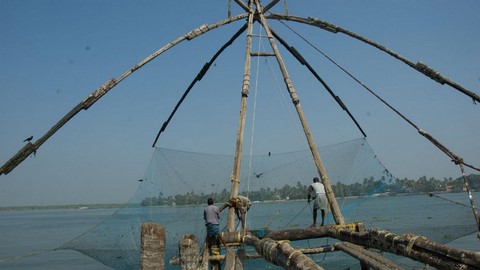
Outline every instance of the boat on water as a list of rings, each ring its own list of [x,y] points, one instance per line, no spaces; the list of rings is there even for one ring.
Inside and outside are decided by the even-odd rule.
[[[356,181],[368,180],[368,175],[357,176],[341,175],[345,167],[335,170],[334,163],[346,162],[347,157],[369,152],[365,138],[348,143],[350,154],[345,154],[344,143],[325,150],[325,155],[318,146],[303,108],[303,97],[297,90],[284,59],[286,54],[306,68],[315,79],[326,89],[327,93],[346,114],[358,133],[366,137],[365,131],[342,100],[318,74],[307,59],[271,27],[269,22],[295,22],[330,32],[349,36],[375,48],[399,60],[415,71],[451,88],[475,102],[480,102],[478,95],[455,82],[422,62],[413,62],[380,44],[345,29],[322,20],[290,15],[284,4],[282,13],[272,12],[281,8],[281,2],[275,0],[268,3],[257,1],[233,1],[239,15],[228,14],[225,19],[209,25],[202,25],[172,41],[129,69],[119,77],[109,80],[83,100],[43,136],[35,141],[28,141],[24,147],[1,167],[0,174],[7,174],[28,157],[37,152],[42,144],[81,111],[89,108],[126,78],[149,63],[155,58],[179,44],[196,39],[218,28],[237,23],[241,24],[239,28],[213,55],[194,78],[157,134],[153,143],[155,150],[148,172],[140,181],[141,196],[133,199],[127,211],[135,212],[138,208],[148,212],[166,202],[178,206],[182,198],[192,204],[205,203],[197,200],[196,194],[211,191],[205,194],[222,198],[221,194],[227,193],[229,198],[236,198],[241,192],[241,184],[250,183],[261,189],[272,185],[272,179],[284,177],[290,184],[315,175],[320,177],[325,187],[334,224],[319,227],[289,228],[282,230],[238,230],[233,208],[228,209],[227,224],[222,237],[232,248],[225,250],[225,257],[220,258],[208,253],[203,254],[204,265],[210,255],[215,267],[220,267],[219,261],[224,260],[228,269],[242,268],[240,260],[245,258],[245,246],[253,247],[259,256],[272,263],[290,269],[320,269],[321,266],[304,254],[329,252],[340,250],[358,259],[362,268],[387,269],[397,269],[402,268],[387,258],[379,255],[377,251],[398,254],[437,268],[460,269],[479,269],[479,253],[445,246],[416,234],[396,234],[386,230],[367,228],[360,222],[347,223],[333,187],[332,178],[339,182],[353,177]],[[207,155],[189,153],[156,147],[161,134],[168,130],[171,121],[195,85],[202,80],[225,50],[243,35],[246,41],[240,97],[240,115],[235,135],[235,153],[229,156]],[[278,152],[266,151],[261,155],[246,154],[246,129],[252,133],[257,125],[246,126],[248,101],[256,91],[252,91],[254,83],[251,67],[254,58],[271,58],[280,71],[289,100],[298,116],[300,126],[308,147],[307,151],[291,152]],[[437,139],[422,129],[380,97],[381,102],[394,111],[421,135],[449,157],[462,170],[467,195],[471,195],[464,171],[468,169],[479,170],[476,166],[448,149]],[[331,238],[340,241],[328,247],[293,248],[288,241],[298,241],[317,238]],[[393,182],[394,178],[386,169],[377,174],[383,184]],[[265,47],[258,51],[252,46],[254,38],[263,39]],[[101,256],[102,250],[76,248],[92,256]],[[365,163],[353,160],[349,167],[356,173]],[[344,153],[326,164],[325,160],[332,156],[331,149]],[[132,224],[129,229],[138,236],[141,223]],[[475,206],[470,199],[471,209],[478,229],[479,225]],[[348,73],[351,78],[378,97],[370,88]],[[246,187],[242,192],[250,194],[253,201],[253,188]],[[126,253],[115,257],[120,263],[128,257]],[[254,34],[255,26],[262,27],[258,37]],[[110,223],[107,228],[115,227],[115,223]],[[253,149],[254,144],[251,140],[248,145]],[[212,171],[212,163],[219,167]],[[119,238],[126,237],[121,234],[113,237]],[[294,198],[290,193],[287,198]],[[256,109],[252,114],[256,116]]]

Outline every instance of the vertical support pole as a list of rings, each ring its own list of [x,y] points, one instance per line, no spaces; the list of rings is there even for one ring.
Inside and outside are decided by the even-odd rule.
[[[480,238],[480,219],[477,212],[475,204],[473,198],[471,190],[469,186],[469,185],[466,174],[465,175],[464,167],[462,163],[459,163],[460,168],[462,173],[462,176],[464,181],[464,185],[469,198],[472,210],[477,226],[477,230],[478,230],[477,234],[477,238]]]
[[[142,224],[141,231],[141,250],[140,269],[145,270],[161,270],[165,269],[164,255],[165,251],[165,227],[158,224],[146,223]]]
[[[208,270],[209,260],[209,255],[208,246],[206,242],[205,243],[203,249],[202,260],[201,265],[201,269],[204,270]]]
[[[196,270],[199,265],[199,243],[197,237],[194,235],[185,234],[179,242],[180,259],[181,269],[184,270]]]
[[[276,45],[271,31],[267,23],[261,6],[259,0],[254,0],[258,13],[260,21],[264,28],[269,40],[271,46],[274,52],[287,88],[297,111],[299,117],[315,163],[325,189],[327,198],[329,202],[336,224],[345,224],[345,222],[337,202],[327,174],[322,162],[316,145],[305,117],[296,91],[291,80],[277,46]]]
[[[226,249],[225,259],[224,270],[235,270],[235,254],[233,249]]]
[[[249,1],[249,14],[247,28],[247,38],[244,74],[241,97],[241,104],[240,117],[238,126],[234,162],[231,177],[231,185],[230,198],[234,198],[238,195],[241,161],[244,132],[245,126],[247,102],[247,98],[249,93],[250,79],[250,75],[251,55],[250,57],[252,38],[252,27],[254,16],[253,5],[253,1]],[[235,230],[235,214],[233,208],[229,206],[227,222],[227,231],[232,232]]]
[[[205,240],[206,245],[205,243],[206,249],[208,254],[213,256],[217,256],[221,255],[220,248],[220,242],[219,237],[221,236],[207,236]],[[221,269],[221,265],[220,261],[212,260],[211,262],[210,260],[211,268],[213,270],[219,270]],[[203,258],[207,260],[207,268],[208,270],[208,258]]]
[[[243,264],[245,256],[245,250],[243,246],[237,250],[237,254],[235,262],[235,270],[242,270],[244,269]]]

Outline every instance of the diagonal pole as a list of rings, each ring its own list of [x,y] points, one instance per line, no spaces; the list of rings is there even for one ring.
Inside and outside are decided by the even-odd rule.
[[[341,213],[332,188],[328,176],[321,160],[319,152],[310,130],[309,126],[305,117],[297,94],[292,82],[291,81],[285,65],[276,44],[272,33],[268,25],[261,6],[258,0],[254,0],[258,13],[258,18],[264,28],[278,63],[287,88],[291,97],[292,101],[295,106],[305,134],[311,152],[319,174],[325,187],[326,195],[328,199],[336,224],[346,224]]]

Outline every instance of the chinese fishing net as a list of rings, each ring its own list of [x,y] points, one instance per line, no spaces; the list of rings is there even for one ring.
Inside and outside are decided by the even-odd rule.
[[[206,233],[203,218],[203,210],[209,197],[213,198],[216,205],[220,206],[229,199],[230,191],[230,178],[234,156],[195,153],[156,147],[147,170],[135,194],[126,206],[95,227],[64,245],[59,249],[70,249],[78,251],[116,269],[140,269],[140,234],[142,224],[148,222],[158,223],[166,227],[166,244],[165,263],[166,269],[178,269],[179,265],[170,265],[169,260],[178,255],[178,243],[184,234],[195,234],[202,246]],[[362,221],[367,228],[382,228],[397,233],[411,232],[444,242],[459,237],[459,229],[464,234],[475,231],[475,225],[471,221],[471,214],[468,210],[451,212],[452,205],[442,200],[434,200],[424,195],[383,197],[394,187],[396,180],[380,162],[364,138],[318,148],[335,192],[341,211],[347,222]],[[312,220],[311,205],[306,202],[306,188],[318,174],[309,150],[242,157],[240,194],[248,196],[253,204],[247,215],[247,227],[261,231],[308,227]],[[359,266],[358,262],[337,251],[328,255],[322,254],[312,257],[322,265],[337,265],[340,260],[346,267]],[[292,246],[311,247],[333,243],[333,238],[293,242]],[[259,259],[244,263],[247,269],[262,269],[276,267]],[[226,211],[222,211],[220,227],[226,229]],[[438,231],[431,229],[440,220],[446,225]],[[334,223],[331,214],[327,214],[326,224]],[[426,211],[412,211],[412,207],[422,208]]]

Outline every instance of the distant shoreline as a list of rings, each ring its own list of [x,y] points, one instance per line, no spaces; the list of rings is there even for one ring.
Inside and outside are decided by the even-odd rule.
[[[50,210],[73,209],[83,210],[94,209],[108,209],[123,208],[126,204],[122,204],[118,203],[120,204],[88,204],[66,205],[58,205],[36,206],[14,206],[0,207],[0,211],[11,211],[32,210]]]
[[[86,204],[64,205],[56,205],[34,206],[12,206],[0,207],[0,212],[5,211],[13,211],[36,210],[49,210],[76,209],[80,210],[97,209],[117,209],[125,207],[128,204],[122,203],[112,203],[110,204]],[[402,196],[421,195],[428,195],[429,193],[436,194],[461,193],[462,192],[433,192],[423,193],[420,192],[416,193],[384,193],[372,195],[364,196],[359,196],[337,197],[337,199],[355,199],[361,197],[367,198],[378,197]],[[274,200],[258,201],[254,201],[254,203],[273,203],[289,201],[303,201],[301,200],[294,199],[292,200]],[[176,207],[182,207],[197,206],[201,204],[194,204],[192,205],[180,205]],[[165,205],[163,206],[154,206],[157,207],[169,207],[169,205]]]

